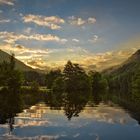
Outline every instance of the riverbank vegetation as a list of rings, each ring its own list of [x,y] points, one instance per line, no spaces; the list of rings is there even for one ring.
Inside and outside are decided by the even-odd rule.
[[[140,71],[138,68],[135,73],[131,71],[123,72],[116,72],[108,74],[109,73],[100,73],[95,71],[91,71],[87,72],[78,64],[73,63],[70,61],[68,61],[63,70],[58,69],[52,70],[46,74],[39,74],[36,72],[22,72],[16,69],[15,68],[15,61],[14,55],[11,55],[9,62],[4,62],[0,64],[0,119],[0,123],[4,123],[7,118],[11,118],[15,116],[19,112],[23,109],[40,101],[44,101],[51,106],[52,109],[57,108],[64,107],[65,113],[70,120],[72,116],[78,116],[78,114],[87,103],[93,101],[96,105],[102,100],[112,97],[117,101],[117,99],[121,100],[121,103],[126,101],[128,103],[133,103],[133,107],[134,106],[139,109],[140,101]]]

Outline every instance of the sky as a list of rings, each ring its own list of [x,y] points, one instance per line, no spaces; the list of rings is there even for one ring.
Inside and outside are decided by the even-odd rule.
[[[20,60],[26,64],[34,68],[47,69],[62,67],[65,65],[68,60],[70,60],[75,63],[78,63],[85,68],[90,70],[91,69],[101,70],[121,63],[124,61],[138,49],[140,48],[140,1],[138,0],[0,0],[0,49],[5,51],[9,53],[15,53],[16,58]]]

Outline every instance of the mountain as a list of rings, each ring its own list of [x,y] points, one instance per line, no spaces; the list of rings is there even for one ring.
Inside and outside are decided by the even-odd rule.
[[[112,67],[103,71],[104,74],[114,75],[118,75],[121,74],[121,75],[125,73],[135,73],[139,68],[140,70],[140,49],[138,50],[130,57],[124,62],[120,65]]]
[[[109,88],[112,89],[118,90],[122,92],[123,93],[131,93],[134,86],[134,82],[135,83],[137,79],[137,75],[140,74],[140,50],[137,50],[136,52],[123,63],[121,65],[117,66],[114,67],[103,71],[102,73],[107,77],[108,81]]]
[[[22,71],[34,71],[36,70],[26,65],[22,62],[17,59],[15,59],[15,63],[16,69],[18,69]],[[9,62],[10,60],[10,55],[7,53],[1,50],[0,51],[0,63],[4,61]]]

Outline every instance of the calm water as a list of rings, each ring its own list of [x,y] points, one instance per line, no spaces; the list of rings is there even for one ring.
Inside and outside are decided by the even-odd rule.
[[[140,127],[137,121],[132,118],[125,110],[118,106],[110,102],[106,104],[105,103],[101,103],[97,106],[89,107],[91,106],[85,106],[81,112],[77,115],[76,115],[69,120],[68,121],[66,109],[62,108],[56,109],[52,109],[44,103],[40,103],[30,107],[30,108],[23,110],[23,112],[18,114],[17,115],[14,119],[15,120],[14,127],[12,134],[8,135],[9,129],[8,124],[0,125],[0,140],[14,140],[18,139],[27,140],[41,140],[56,139],[61,140],[65,139],[90,140],[140,140]]]

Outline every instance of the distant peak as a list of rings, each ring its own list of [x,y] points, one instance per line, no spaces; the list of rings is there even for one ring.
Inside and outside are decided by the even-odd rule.
[[[140,55],[140,49],[138,50],[133,54],[136,55],[134,54],[139,55]]]

